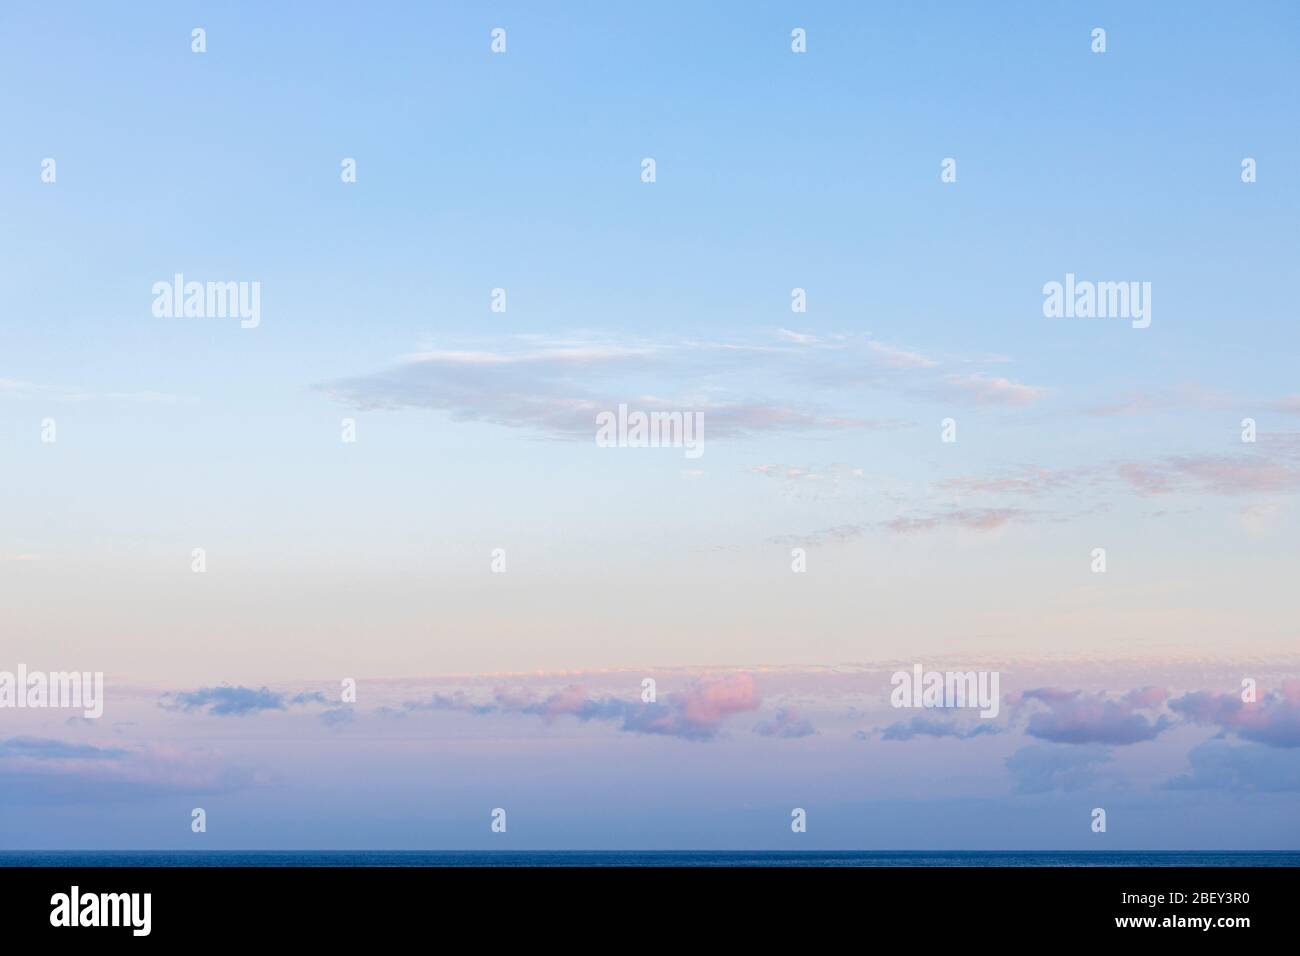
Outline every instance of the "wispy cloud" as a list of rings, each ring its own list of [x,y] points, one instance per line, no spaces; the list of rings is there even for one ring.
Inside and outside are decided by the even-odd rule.
[[[937,367],[938,362],[918,352],[897,347],[876,341],[868,341],[867,347],[881,365],[887,368],[896,369],[925,369]]]
[[[829,544],[845,544],[860,538],[868,531],[864,525],[844,524],[825,528],[803,535],[780,535],[770,539],[772,543],[786,547],[818,547]]]
[[[940,490],[955,492],[961,496],[986,494],[995,495],[1040,496],[1069,487],[1083,474],[1081,470],[1054,470],[1030,467],[1016,473],[991,477],[964,476],[947,479],[939,483]]]
[[[74,403],[106,402],[153,403],[174,404],[181,400],[173,394],[152,391],[110,391],[104,392],[72,389],[55,386],[40,385],[24,381],[11,379],[0,379],[0,397]]]
[[[973,531],[991,531],[1002,527],[1014,520],[1021,520],[1029,517],[1029,512],[1016,508],[969,508],[956,509],[933,515],[894,518],[883,523],[882,528],[895,533],[909,533],[929,531],[949,527]]]
[[[697,369],[693,377],[682,357],[689,347],[631,347],[593,345],[584,347],[540,348],[523,351],[428,351],[404,357],[396,366],[371,375],[339,380],[319,387],[327,394],[362,409],[426,408],[448,412],[454,419],[530,429],[563,438],[592,438],[596,415],[625,403],[641,411],[691,411],[704,413],[708,435],[724,437],[769,431],[835,430],[888,427],[889,422],[798,407],[778,399],[751,398],[723,401],[699,392],[710,375]],[[649,389],[676,391],[680,397],[669,399],[650,393]],[[629,384],[633,375],[640,375],[640,385]]]
[[[977,373],[963,375],[950,375],[945,380],[941,392],[945,396],[974,405],[1020,407],[1031,405],[1047,394],[1046,388],[1017,382],[1004,377],[992,377]]]
[[[1153,463],[1123,463],[1118,466],[1118,475],[1136,491],[1144,495],[1160,495],[1181,492],[1191,492],[1224,495],[1290,493],[1300,488],[1300,469],[1294,462],[1278,456],[1246,452],[1239,456],[1209,455],[1190,455],[1170,456]]]
[[[102,748],[87,744],[73,743],[48,738],[26,737],[15,737],[0,740],[0,758],[18,757],[39,760],[82,760],[86,759],[107,760],[116,760],[126,756],[127,751],[119,748]]]
[[[1293,394],[1272,402],[1269,407],[1287,414],[1300,416],[1300,394]]]
[[[941,362],[918,351],[857,335],[823,336],[782,327],[775,343],[692,341],[655,342],[503,337],[467,348],[430,348],[404,356],[385,369],[319,384],[321,392],[361,410],[428,409],[444,412],[454,419],[530,429],[553,437],[580,438],[592,435],[596,415],[625,403],[645,411],[703,411],[708,431],[717,438],[765,432],[895,428],[906,423],[848,410],[861,402],[853,387],[894,389],[909,394],[942,392],[943,401],[977,405],[1026,405],[1039,398],[1044,389],[978,374],[937,376]]]
[[[798,344],[802,344],[807,345],[816,344],[821,341],[817,336],[798,332],[782,328],[778,330],[779,336],[784,340]]]
[[[1090,407],[1084,410],[1085,414],[1096,417],[1110,417],[1133,416],[1166,411],[1180,411],[1188,409],[1232,407],[1237,401],[1229,394],[1197,386],[1186,385],[1161,391],[1132,391],[1111,402]]]

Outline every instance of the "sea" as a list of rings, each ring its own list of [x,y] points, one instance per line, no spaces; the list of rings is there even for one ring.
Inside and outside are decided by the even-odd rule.
[[[1300,851],[1058,851],[1036,852],[1004,851],[442,851],[312,851],[0,851],[0,867],[819,867],[1300,867]]]

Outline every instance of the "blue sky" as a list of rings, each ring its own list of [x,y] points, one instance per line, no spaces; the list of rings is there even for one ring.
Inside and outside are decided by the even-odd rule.
[[[541,696],[596,675],[682,667],[685,681],[866,662],[999,660],[1013,693],[1044,685],[1118,696],[1144,686],[1230,694],[1245,676],[1296,678],[1294,495],[1300,488],[1300,340],[1296,328],[1299,11],[1291,4],[1001,4],[997,13],[957,4],[391,4],[370,7],[144,4],[9,4],[0,14],[0,256],[0,461],[6,478],[0,508],[0,665],[106,671],[135,729],[17,726],[13,733],[130,751],[145,763],[227,761],[249,815],[276,819],[257,770],[286,748],[275,714],[248,715],[258,753],[196,758],[185,749],[210,713],[179,719],[154,698],[198,687],[409,679],[522,682]],[[810,747],[810,773],[851,807],[890,783],[834,775],[860,743],[838,703],[780,678],[729,737],[664,741],[663,762],[734,747],[738,766],[763,765],[762,747]],[[707,453],[596,448],[586,422],[619,402],[702,411]],[[1044,317],[1042,288],[1065,277],[1152,283],[1152,323]],[[261,322],[153,316],[151,286],[178,273],[195,280],[261,282]],[[1213,729],[1193,723],[1136,746],[1164,749],[1163,777],[1122,783],[1148,825]],[[1242,770],[1218,790],[1257,792],[1258,813],[1224,845],[1294,844],[1295,826]],[[997,823],[929,845],[1064,846],[999,809]],[[820,729],[814,740],[751,740],[751,724],[792,700]],[[514,715],[430,714],[468,722],[466,737],[534,754]],[[1011,752],[971,759],[989,778],[943,798],[1001,801]],[[325,845],[364,810],[328,802],[299,845]],[[21,749],[0,760],[42,794],[41,769],[84,766]],[[392,743],[366,778],[402,787],[401,748],[378,717],[372,737]],[[614,760],[635,734],[584,723],[583,746]],[[663,809],[663,845],[695,845],[684,798]],[[323,756],[302,775],[325,774],[330,750],[355,729],[307,719]],[[605,779],[596,762],[568,755],[573,788]],[[596,838],[554,825],[537,845],[591,845]],[[757,769],[745,784],[757,804],[786,801]],[[821,846],[873,841],[875,830],[843,826]],[[1209,835],[1170,826],[1166,845],[1205,846]],[[563,795],[537,793],[535,813],[563,819]],[[889,689],[866,682],[851,705],[869,711]],[[1127,682],[1108,685],[1081,665],[1110,661]],[[1103,764],[1052,740],[1084,776]],[[739,829],[726,845],[766,845],[764,831]],[[83,807],[77,832],[92,839],[102,812]],[[508,53],[489,52],[491,28],[507,29]],[[1107,576],[1088,572],[1095,547],[1108,551]],[[791,574],[791,549],[808,551],[809,573]],[[489,572],[491,549],[506,549],[508,573]],[[790,52],[792,28],[807,29],[808,53]],[[356,418],[358,442],[340,442],[341,419]],[[192,548],[207,550],[208,572],[191,574]],[[339,181],[344,157],[357,159],[358,182]],[[190,52],[192,28],[207,30],[207,53]],[[507,289],[507,312],[489,310],[491,289]],[[1004,743],[943,739],[955,752]],[[791,289],[807,290],[808,312],[791,312]],[[1106,53],[1090,52],[1092,28],[1107,30]],[[957,182],[939,181],[944,158],[957,159]],[[1240,441],[1245,417],[1258,422],[1259,442]],[[957,421],[958,442],[940,443],[944,418]],[[640,182],[642,158],[656,159],[656,182]],[[1241,182],[1244,157],[1258,162],[1258,182]],[[40,181],[44,158],[57,160],[57,183]],[[58,442],[40,442],[43,419],[57,422]]]

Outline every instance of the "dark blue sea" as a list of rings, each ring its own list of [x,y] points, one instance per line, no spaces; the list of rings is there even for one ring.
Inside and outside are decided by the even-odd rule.
[[[1300,867],[1300,852],[1130,851],[993,852],[981,851],[562,851],[123,851],[0,851],[0,867],[26,866],[127,867],[671,867],[1129,867],[1195,866]]]

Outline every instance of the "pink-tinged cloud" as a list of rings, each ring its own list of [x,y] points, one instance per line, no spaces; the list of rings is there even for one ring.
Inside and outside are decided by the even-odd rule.
[[[1279,411],[1289,414],[1300,416],[1300,394],[1287,396],[1272,403],[1272,407]]]
[[[1159,467],[1134,463],[1125,463],[1118,466],[1117,470],[1120,477],[1139,493],[1145,495],[1156,495],[1170,493],[1175,490],[1174,477]]]
[[[1287,459],[1291,452],[1290,445],[1280,444],[1274,447],[1257,450],[1246,444],[1241,455],[1231,456],[1192,455],[1172,456],[1155,463],[1123,463],[1117,469],[1119,476],[1141,494],[1155,495],[1186,491],[1225,495],[1290,493],[1300,488],[1300,467]]]
[[[1045,388],[1018,383],[1004,377],[991,377],[976,373],[963,376],[957,375],[948,376],[945,380],[945,392],[950,396],[973,404],[1020,407],[1032,404],[1047,394]]]
[[[758,699],[753,679],[750,675],[744,674],[730,678],[699,681],[694,684],[680,697],[682,716],[690,724],[698,726],[710,726],[718,724],[728,715],[758,708]]]
[[[1237,404],[1236,400],[1229,394],[1198,386],[1181,386],[1158,392],[1136,391],[1120,397],[1118,401],[1085,409],[1085,414],[1098,417],[1128,416],[1167,411],[1178,411],[1195,408],[1230,408]]]
[[[1168,695],[1161,688],[1144,688],[1116,697],[1101,693],[1090,694],[1056,688],[1037,688],[1009,697],[1012,704],[1030,712],[1025,731],[1028,735],[1057,743],[1126,745],[1153,739],[1174,723],[1166,714],[1141,713],[1159,709]]]
[[[1255,702],[1242,702],[1240,695],[1199,691],[1186,694],[1170,702],[1170,709],[1194,723],[1217,726],[1225,733],[1232,733],[1244,739],[1276,747],[1291,748],[1300,747],[1300,680],[1283,681],[1281,690],[1269,692]]]

